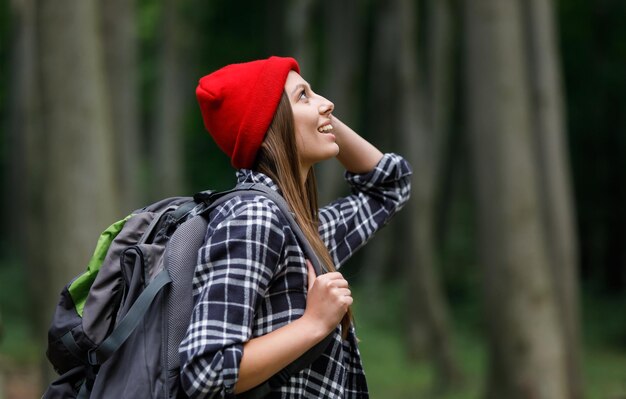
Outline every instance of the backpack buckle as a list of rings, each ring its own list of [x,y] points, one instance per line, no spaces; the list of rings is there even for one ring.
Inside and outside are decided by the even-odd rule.
[[[91,366],[95,366],[99,365],[98,359],[97,358],[97,354],[95,350],[96,349],[92,349],[87,352],[87,358],[88,362]]]
[[[201,203],[210,204],[217,193],[218,192],[210,190],[208,191],[199,192],[193,195],[193,198],[196,203]]]

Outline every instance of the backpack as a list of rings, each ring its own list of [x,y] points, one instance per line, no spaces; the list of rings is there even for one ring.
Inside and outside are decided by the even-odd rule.
[[[47,357],[60,377],[49,385],[42,399],[71,398],[83,399],[92,398],[186,398],[179,384],[180,363],[178,349],[190,322],[193,305],[192,284],[199,249],[204,241],[210,211],[220,204],[236,196],[248,193],[260,194],[273,200],[280,208],[318,274],[323,273],[318,259],[293,217],[284,199],[268,187],[255,183],[239,185],[226,192],[201,192],[192,197],[178,197],[165,199],[140,209],[106,229],[100,237],[86,271],[72,280],[62,291],[48,334]],[[306,367],[324,351],[331,339],[331,335],[260,386],[236,396],[247,399],[259,399],[286,382],[290,376]]]

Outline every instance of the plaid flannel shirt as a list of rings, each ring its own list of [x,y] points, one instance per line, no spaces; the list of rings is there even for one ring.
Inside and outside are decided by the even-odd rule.
[[[257,194],[246,194],[229,200],[214,210],[211,216],[205,241],[199,252],[193,284],[194,307],[190,325],[180,347],[182,387],[191,398],[233,398],[244,343],[251,339],[268,333],[301,317],[305,311],[308,277],[304,254],[288,223],[274,202]],[[400,209],[409,198],[411,169],[408,163],[398,155],[386,154],[373,171],[363,174],[345,173],[353,194],[337,200],[320,210],[319,232],[338,268]],[[292,376],[288,382],[277,391],[270,393],[269,398],[368,398],[367,386],[353,326],[346,340],[341,339],[341,327],[337,326],[334,339],[323,354],[307,368]],[[278,191],[278,186],[263,174],[244,169],[237,172],[238,182],[260,182]]]

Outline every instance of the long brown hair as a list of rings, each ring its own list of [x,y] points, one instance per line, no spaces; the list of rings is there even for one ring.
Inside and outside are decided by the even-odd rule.
[[[295,219],[324,267],[329,271],[336,271],[334,263],[328,249],[324,244],[319,234],[318,227],[319,223],[316,178],[312,167],[309,171],[305,183],[301,183],[301,168],[297,151],[294,118],[288,96],[283,92],[276,112],[257,156],[253,169],[270,177],[279,187],[283,196],[295,215]],[[342,326],[342,337],[346,339],[352,318],[352,313],[350,307],[341,322]]]

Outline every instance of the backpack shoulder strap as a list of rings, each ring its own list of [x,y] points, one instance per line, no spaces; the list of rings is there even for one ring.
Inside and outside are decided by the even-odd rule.
[[[125,342],[143,318],[153,300],[165,285],[171,283],[171,279],[166,269],[162,269],[154,279],[139,296],[129,311],[118,325],[108,337],[96,348],[88,351],[88,360],[91,366],[101,365],[105,361]]]

